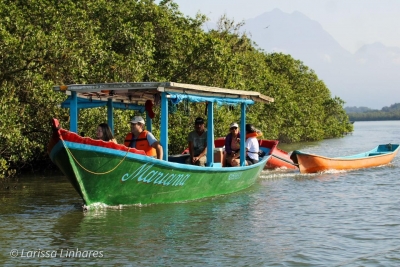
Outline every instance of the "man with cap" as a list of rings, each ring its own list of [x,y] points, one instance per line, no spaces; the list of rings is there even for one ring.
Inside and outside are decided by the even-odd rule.
[[[130,122],[131,126],[131,132],[127,134],[126,139],[125,137],[124,145],[130,147],[145,151],[146,155],[154,157],[158,159],[163,159],[163,148],[151,132],[144,130],[144,123],[145,125],[144,119],[140,116],[134,116]]]
[[[207,147],[207,130],[205,129],[204,122],[203,118],[199,117],[195,121],[195,130],[189,133],[188,138],[187,137],[188,142],[190,157],[186,161],[187,164],[199,165],[200,166],[205,166],[207,158],[206,159]]]

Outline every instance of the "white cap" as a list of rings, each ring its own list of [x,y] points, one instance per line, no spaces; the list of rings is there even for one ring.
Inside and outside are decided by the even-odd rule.
[[[230,128],[237,127],[238,128],[239,127],[237,123],[235,122],[230,124]]]
[[[134,116],[130,122],[131,123],[140,123],[145,124],[144,119],[140,116]]]

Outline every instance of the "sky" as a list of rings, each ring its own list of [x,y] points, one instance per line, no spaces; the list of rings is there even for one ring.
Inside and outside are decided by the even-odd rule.
[[[311,19],[319,22],[324,29],[344,48],[352,53],[364,45],[379,42],[387,46],[400,47],[400,0],[173,0],[179,5],[179,9],[183,14],[194,17],[198,11],[210,18],[210,21],[215,22],[224,14],[229,18],[237,22],[248,19],[253,18],[277,8],[286,13],[291,13],[295,11],[299,11]]]

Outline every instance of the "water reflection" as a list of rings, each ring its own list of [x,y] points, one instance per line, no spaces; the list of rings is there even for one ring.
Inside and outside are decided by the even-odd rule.
[[[161,205],[151,205],[143,207],[131,206],[120,209],[100,209],[90,210],[84,213],[80,212],[81,216],[75,211],[70,211],[59,218],[53,228],[53,232],[60,233],[52,239],[51,245],[56,247],[81,248],[103,250],[106,258],[111,257],[113,263],[130,263],[134,262],[146,265],[174,265],[174,255],[186,255],[184,263],[190,265],[195,261],[199,264],[210,264],[207,256],[199,257],[199,255],[213,255],[216,246],[232,246],[228,240],[248,233],[247,227],[243,228],[242,220],[249,220],[251,216],[251,203],[254,199],[248,194],[258,190],[257,185],[246,192],[195,202]],[[215,243],[218,236],[224,239],[220,242]],[[230,252],[228,257],[233,257],[237,253]],[[241,247],[236,249],[239,254]],[[156,260],[153,255],[157,255]]]

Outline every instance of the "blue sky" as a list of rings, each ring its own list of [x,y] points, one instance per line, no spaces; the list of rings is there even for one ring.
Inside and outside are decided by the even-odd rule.
[[[193,16],[199,11],[209,17],[211,21],[216,22],[221,15],[225,14],[237,22],[251,18],[253,18],[277,8],[287,13],[298,11],[310,18],[320,23],[325,30],[332,35],[341,46],[351,52],[354,52],[365,44],[369,44],[379,42],[387,46],[393,46],[400,47],[400,31],[398,28],[400,25],[400,0],[196,0],[174,0],[179,6],[180,11],[186,15]]]

